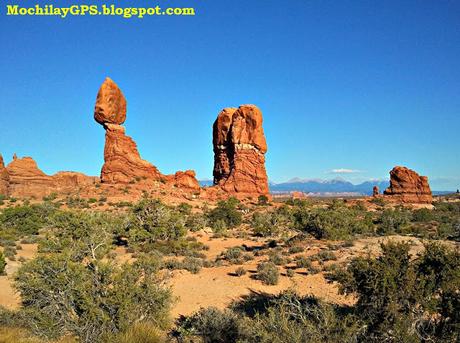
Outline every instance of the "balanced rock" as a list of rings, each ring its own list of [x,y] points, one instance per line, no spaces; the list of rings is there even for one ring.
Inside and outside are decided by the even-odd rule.
[[[432,203],[432,195],[427,176],[421,176],[414,171],[405,167],[397,166],[390,171],[390,186],[384,191],[384,195],[391,199],[393,199],[405,203]]]
[[[263,120],[261,111],[255,105],[243,105],[238,108],[226,108],[220,112],[213,126],[214,170],[213,169],[214,184],[219,186],[228,193],[261,194],[269,194],[268,181],[265,166],[265,157],[264,155],[267,151],[267,146],[262,125]]]
[[[127,106],[125,97],[114,81],[107,77],[101,86],[98,92],[95,106],[94,115],[95,120],[102,125],[109,124],[115,124],[119,125],[123,124],[126,118]]]

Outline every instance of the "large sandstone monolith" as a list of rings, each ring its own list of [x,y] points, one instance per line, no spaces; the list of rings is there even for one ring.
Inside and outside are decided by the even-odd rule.
[[[384,191],[384,195],[388,198],[394,200],[405,203],[432,203],[432,195],[427,176],[420,176],[414,171],[405,167],[397,166],[390,171],[390,186]]]
[[[238,108],[226,108],[220,112],[213,126],[214,168],[213,172],[214,180],[214,184],[219,186],[224,190],[230,193],[259,194],[269,194],[268,180],[265,168],[265,154],[267,151],[267,146],[262,125],[263,120],[261,111],[255,105],[243,105]]]
[[[105,183],[128,183],[133,181],[138,178],[145,178],[159,180],[162,175],[155,166],[146,161],[141,158],[136,145],[132,138],[125,134],[125,129],[121,124],[126,120],[126,100],[123,94],[116,84],[110,78],[106,78],[99,90],[97,97],[94,113],[94,119],[106,129],[106,135],[104,153],[104,163],[101,173],[101,181]]]

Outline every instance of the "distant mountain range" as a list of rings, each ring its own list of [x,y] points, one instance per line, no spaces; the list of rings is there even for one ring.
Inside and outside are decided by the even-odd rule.
[[[378,186],[381,194],[389,185],[389,180],[374,180],[366,181],[356,185],[341,178],[335,178],[330,180],[294,178],[286,182],[280,183],[269,182],[269,188],[271,193],[276,194],[288,193],[293,191],[323,195],[345,194],[352,195],[372,195],[373,186]],[[213,186],[213,180],[200,180],[199,182],[202,187]],[[433,195],[452,193],[448,191],[433,191]]]
[[[295,178],[286,182],[280,183],[270,183],[269,187],[272,193],[285,193],[295,191],[307,193],[317,193],[321,194],[326,193],[355,193],[361,195],[371,195],[374,186],[378,186],[381,192],[389,186],[389,181],[385,180],[368,181],[355,185],[350,182],[340,178],[330,180],[312,179],[303,179]]]
[[[280,183],[269,183],[270,193],[286,193],[296,191],[307,193],[354,193],[362,195],[370,195],[374,186],[377,185],[381,192],[389,186],[389,181],[368,181],[355,185],[348,181],[338,178],[330,180],[312,179],[305,179],[295,178],[286,182]],[[213,186],[213,181],[211,180],[200,180],[200,186]]]

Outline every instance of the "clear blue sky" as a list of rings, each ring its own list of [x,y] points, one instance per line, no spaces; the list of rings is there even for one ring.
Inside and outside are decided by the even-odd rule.
[[[269,179],[279,182],[295,177],[310,178],[343,177],[354,182],[372,178],[387,178],[389,170],[396,165],[405,165],[429,177],[435,190],[460,188],[460,1],[430,1],[186,0],[180,1],[164,0],[157,3],[162,6],[196,6],[195,17],[148,17],[141,20],[115,17],[7,17],[3,1],[0,22],[0,151],[8,163],[13,153],[34,157],[46,173],[72,169],[97,176],[103,163],[104,129],[93,120],[93,109],[97,90],[106,76],[110,76],[121,87],[128,101],[127,133],[137,142],[141,155],[167,173],[187,169],[195,169],[200,179],[211,178],[213,165],[212,124],[221,108],[249,103],[257,104],[264,113],[264,127],[269,148],[266,158]],[[118,4],[125,6],[145,6],[158,4],[152,0],[118,0]],[[56,0],[47,3],[67,6],[71,1]],[[30,1],[16,0],[18,4],[31,5]],[[337,173],[341,169],[351,169],[353,173]]]

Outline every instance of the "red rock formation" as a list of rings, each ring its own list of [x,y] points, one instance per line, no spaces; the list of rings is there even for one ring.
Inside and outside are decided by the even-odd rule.
[[[255,105],[242,105],[238,109],[232,108],[227,108],[221,111],[213,126],[214,166],[214,184],[219,186],[224,190],[230,193],[261,194],[269,194],[268,181],[265,168],[265,159],[264,155],[267,151],[267,147],[262,125],[263,120],[261,111]]]
[[[12,162],[9,163],[6,168],[9,176],[9,195],[17,197],[40,197],[51,193],[55,187],[55,183],[51,176],[47,175],[39,169],[35,161],[31,157],[17,158],[15,154]]]
[[[33,197],[37,198],[54,193],[70,192],[74,191],[80,187],[92,185],[98,182],[97,178],[84,175],[84,174],[72,172],[60,172],[52,176],[46,174],[38,168],[37,164],[31,157],[17,158],[15,154],[12,161],[5,169],[8,179],[8,192],[5,194],[16,197]]]
[[[101,173],[101,181],[108,184],[129,183],[139,179],[152,180],[162,180],[181,188],[195,190],[199,190],[200,187],[193,171],[178,172],[174,175],[164,176],[155,166],[141,158],[134,140],[125,134],[125,129],[121,124],[126,120],[126,101],[123,94],[116,84],[111,79],[106,78],[99,91],[97,97],[94,114],[94,118],[98,123],[102,124],[106,131],[106,136],[104,152],[104,163]]]
[[[0,153],[0,195],[8,195],[9,193],[9,175],[4,165],[4,163],[2,155]]]
[[[195,176],[195,172],[192,170],[188,170],[184,172],[180,171],[176,172],[174,176],[174,182],[175,186],[182,188],[185,188],[193,190],[200,190],[200,186]]]
[[[128,183],[140,178],[159,180],[162,176],[156,167],[141,158],[136,144],[131,137],[125,135],[125,131],[124,126],[112,124],[105,124],[106,132],[106,136],[104,152],[104,158],[105,162],[102,168],[101,175],[101,181],[107,183]]]
[[[390,171],[390,186],[384,191],[384,195],[391,199],[405,203],[432,203],[432,194],[428,182],[428,178],[425,176],[420,176],[414,171],[405,167],[397,166]]]
[[[373,189],[373,197],[377,197],[379,194],[379,188],[378,186],[374,186]]]
[[[126,106],[127,106],[125,98],[123,94],[116,84],[110,78],[106,78],[104,82],[101,86],[97,95],[94,114],[95,120],[102,125],[109,124],[115,124],[119,125],[123,124],[126,118]]]
[[[123,94],[116,84],[110,78],[106,78],[104,82],[101,86],[98,93],[94,113],[94,117],[97,122],[103,125],[106,130],[106,136],[104,152],[104,163],[101,173],[101,181],[105,183],[128,183],[140,178],[159,180],[162,176],[156,167],[141,158],[135,142],[130,137],[125,135],[125,129],[121,124],[126,120],[126,101]]]

